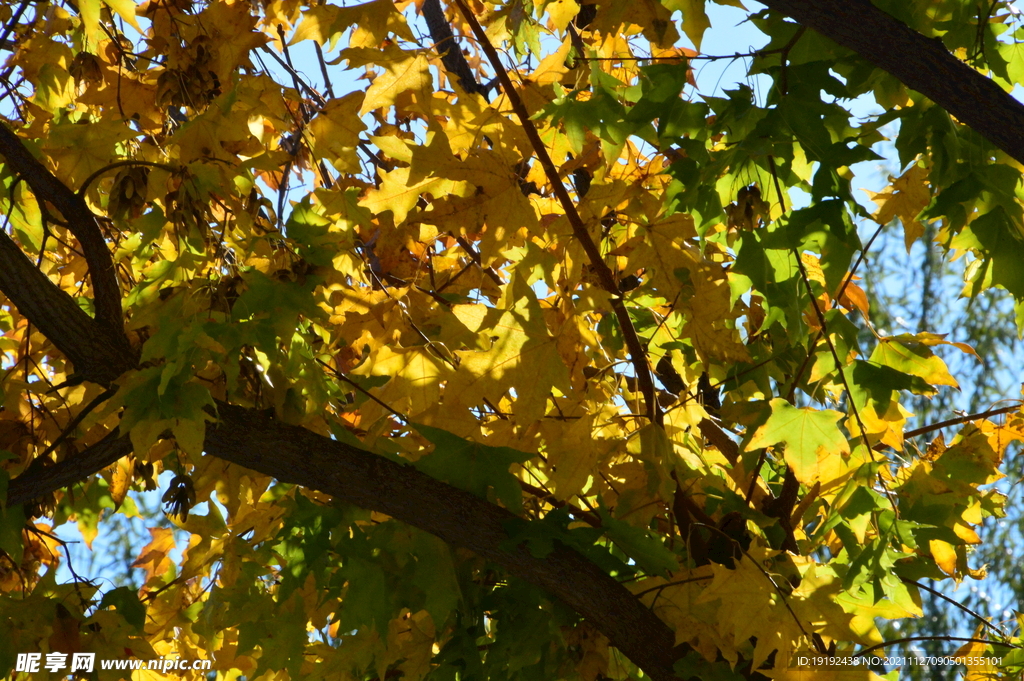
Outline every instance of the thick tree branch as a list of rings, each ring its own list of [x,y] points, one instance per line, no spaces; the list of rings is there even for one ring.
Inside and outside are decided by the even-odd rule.
[[[554,595],[590,621],[609,641],[656,681],[673,680],[671,652],[675,634],[626,589],[577,552],[563,547],[539,559],[523,545],[508,549],[506,524],[518,518],[511,512],[419,472],[410,465],[402,465],[366,451],[269,418],[255,410],[218,403],[219,424],[208,428],[205,446],[208,453],[283,481],[316,489],[364,508],[377,510],[430,533],[455,546],[466,547]]]
[[[76,372],[87,380],[106,385],[135,365],[135,357],[122,335],[100,325],[81,309],[72,297],[59,288],[42,273],[7,234],[0,230],[0,290],[73,364]]]
[[[367,509],[379,511],[428,532],[453,545],[467,548],[507,569],[511,573],[542,588],[581,614],[655,681],[669,681],[676,678],[672,671],[673,632],[631,593],[576,551],[562,547],[539,559],[524,545],[508,547],[508,524],[518,517],[505,509],[439,481],[411,467],[266,416],[264,412],[218,402],[218,424],[208,426],[205,445],[206,453],[286,482],[314,489]],[[131,452],[130,438],[112,433],[95,445],[53,466],[35,466],[10,482],[7,506],[22,504],[92,475]]]
[[[767,6],[822,34],[896,77],[906,85],[923,94],[1018,161],[1024,163],[1024,107],[998,85],[952,55],[939,40],[927,38],[865,0],[760,0]]]
[[[58,209],[66,221],[68,228],[80,243],[88,265],[95,298],[96,320],[123,336],[123,315],[121,307],[121,291],[111,254],[94,215],[88,207],[84,199],[65,185],[31,154],[20,138],[4,124],[0,122],[0,151],[9,167],[26,181],[40,201],[47,201]]]
[[[456,77],[461,88],[468,93],[479,93],[486,96],[487,88],[479,83],[461,50],[456,40],[450,24],[445,16],[439,0],[425,0],[422,7],[422,12],[431,36],[435,43],[435,47],[441,55],[441,59],[447,71]]]
[[[22,474],[10,481],[6,505],[10,507],[26,503],[83,480],[131,453],[132,445],[128,436],[119,436],[115,430],[95,444],[56,464],[46,465],[46,459],[36,459]]]

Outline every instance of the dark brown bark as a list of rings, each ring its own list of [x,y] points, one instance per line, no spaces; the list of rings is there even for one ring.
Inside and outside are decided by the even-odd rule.
[[[121,306],[121,292],[112,257],[95,216],[88,207],[84,199],[66,186],[29,152],[20,139],[5,125],[0,122],[0,151],[9,167],[27,182],[40,202],[49,202],[61,213],[69,229],[79,242],[88,265],[93,289],[96,319],[123,336],[123,314]],[[127,348],[127,339],[122,342]]]
[[[96,444],[54,465],[42,465],[46,463],[38,459],[22,474],[10,481],[6,506],[11,507],[26,503],[83,480],[131,453],[132,447],[129,437],[112,432]]]
[[[462,51],[455,37],[450,24],[445,16],[439,0],[425,0],[422,7],[423,16],[431,36],[435,43],[435,47],[441,55],[441,59],[447,71],[456,77],[461,88],[468,93],[475,93],[486,94],[487,88],[478,82]]]
[[[760,0],[767,6],[822,34],[894,76],[906,85],[926,96],[1016,160],[1024,164],[1024,107],[999,86],[951,54],[939,40],[927,38],[865,0]]]
[[[75,372],[87,380],[106,385],[135,365],[135,360],[123,335],[93,319],[81,309],[72,297],[60,289],[41,272],[6,233],[0,230],[0,289],[25,317],[42,333],[73,363]]]

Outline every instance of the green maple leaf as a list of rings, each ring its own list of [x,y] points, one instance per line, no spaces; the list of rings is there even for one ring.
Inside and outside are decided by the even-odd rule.
[[[823,457],[842,453],[849,454],[850,450],[848,441],[836,424],[843,415],[833,410],[817,410],[809,408],[796,408],[783,399],[777,398],[770,402],[771,414],[765,424],[756,430],[747,447],[752,449],[761,448],[781,443],[785,444],[785,459],[801,482],[805,484],[813,484],[819,477],[819,463]]]
[[[414,425],[415,429],[435,446],[435,451],[417,461],[416,467],[431,476],[486,499],[488,487],[493,489],[495,497],[514,513],[522,512],[521,492],[517,479],[509,471],[510,465],[527,461],[533,455],[506,447],[494,447],[466,440],[446,431],[423,425]]]

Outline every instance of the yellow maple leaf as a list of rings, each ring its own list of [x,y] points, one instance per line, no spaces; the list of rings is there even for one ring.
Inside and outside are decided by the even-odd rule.
[[[451,374],[451,368],[429,352],[426,347],[400,348],[382,345],[372,352],[364,363],[349,373],[358,376],[388,376],[392,378],[378,394],[381,401],[398,410],[414,415],[426,410],[438,403],[441,395],[441,387]]]
[[[152,578],[162,576],[172,564],[168,554],[175,548],[174,530],[170,528],[155,527],[149,529],[152,539],[140,552],[139,556],[131,567],[141,568],[145,570],[147,584]]]
[[[425,114],[429,114],[432,95],[432,78],[429,71],[427,58],[422,51],[406,51],[391,43],[381,50],[363,47],[349,48],[342,51],[339,58],[348,60],[350,67],[372,66],[371,84],[367,90],[365,98],[359,112],[360,115],[379,109],[385,109],[394,105],[398,96],[408,92],[412,92],[414,108]]]
[[[412,180],[412,169],[408,167],[401,167],[382,174],[380,186],[369,190],[364,198],[358,203],[376,214],[387,211],[392,211],[395,226],[403,223],[418,201],[421,194],[428,193],[437,196],[464,196],[470,192],[468,183],[454,181],[439,177],[426,177],[417,181]]]
[[[593,432],[594,415],[588,414],[567,423],[560,421],[543,421],[540,428],[546,442],[547,462],[551,470],[550,477],[554,487],[553,493],[558,499],[565,500],[583,490],[603,451],[608,449],[607,445],[595,438]]]
[[[455,99],[444,93],[436,93],[431,102],[433,115],[444,121],[444,130],[451,152],[462,157],[470,150],[479,148],[481,141],[485,138],[490,141],[492,147],[508,157],[528,158],[533,153],[529,141],[522,128],[481,97],[461,96]]]
[[[908,254],[912,245],[924,232],[924,225],[917,220],[917,216],[932,199],[928,179],[929,170],[915,163],[899,178],[889,177],[891,184],[879,193],[864,190],[879,207],[873,218],[881,225],[887,224],[898,216],[904,228],[905,244]]]
[[[954,576],[956,572],[957,556],[956,548],[951,544],[945,541],[937,539],[933,539],[928,542],[929,551],[937,564],[948,576]]]
[[[341,98],[330,101],[309,124],[309,130],[313,136],[312,152],[315,158],[326,158],[339,173],[359,172],[360,164],[356,151],[360,133],[367,128],[359,117],[358,111],[364,101],[364,94],[360,92],[353,92]]]
[[[392,34],[411,42],[416,40],[402,15],[391,0],[374,0],[370,2],[346,7],[330,4],[320,5],[303,11],[302,19],[289,44],[294,44],[311,38],[322,44],[329,42],[332,47],[339,37],[350,27],[356,27],[350,40],[350,47],[375,48],[381,44]]]
[[[671,19],[671,12],[661,3],[654,0],[634,0],[630,2],[610,2],[602,4],[602,9],[598,14],[596,19],[588,28],[613,35],[628,35],[635,32],[632,26],[638,27],[646,38],[657,46],[669,46],[674,44],[680,39],[674,23]]]
[[[568,25],[576,16],[580,10],[580,5],[574,0],[554,0],[545,5],[544,9],[549,15],[551,25],[559,31],[565,31]]]
[[[801,574],[800,584],[792,593],[789,600],[790,606],[808,625],[812,631],[820,634],[827,639],[839,641],[853,641],[863,645],[869,644],[872,640],[853,628],[854,616],[845,610],[834,598],[843,591],[842,580],[831,567],[817,564],[811,558],[796,556],[792,558]]]
[[[877,403],[873,400],[868,400],[866,404],[857,411],[858,418],[852,415],[845,422],[847,428],[852,436],[856,437],[860,432],[862,422],[872,443],[877,441],[892,447],[898,451],[903,450],[904,428],[908,418],[913,414],[898,403],[898,393],[894,391],[885,412],[879,411]]]
[[[549,333],[535,295],[522,278],[517,277],[506,288],[506,300],[512,304],[503,309],[478,306],[457,306],[452,310],[459,316],[465,307],[475,319],[466,319],[469,329],[485,331],[491,338],[490,347],[483,351],[465,350],[457,352],[461,360],[457,371],[445,388],[445,404],[459,404],[469,407],[478,406],[486,398],[494,402],[510,391],[514,391],[513,412],[525,423],[537,420],[544,415],[548,398],[553,386],[567,394],[571,389],[567,369],[557,349],[557,338]],[[485,310],[483,318],[479,318],[480,307]]]
[[[670,625],[674,631],[676,644],[690,641],[700,636],[716,639],[724,645],[724,639],[718,636],[714,626],[718,620],[718,607],[714,602],[700,599],[702,594],[714,576],[712,565],[705,565],[692,570],[675,571],[667,577],[653,577],[630,585],[631,590],[661,619]]]
[[[734,642],[746,641],[752,636],[757,636],[757,644],[752,658],[755,669],[774,651],[778,651],[780,660],[788,660],[791,652],[799,641],[805,638],[802,629],[803,623],[798,621],[782,601],[782,596],[774,587],[769,577],[746,555],[735,563],[734,570],[718,564],[711,564],[714,575],[713,581],[697,599],[696,604],[720,600],[718,628],[722,633],[731,635]]]

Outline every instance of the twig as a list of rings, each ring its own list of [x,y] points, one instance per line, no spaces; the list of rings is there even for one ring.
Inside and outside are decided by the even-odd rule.
[[[970,414],[958,417],[937,423],[928,425],[909,431],[904,434],[904,438],[910,438],[940,429],[994,416],[1013,412],[1021,409],[1022,404],[1016,404],[1008,407],[1004,407],[974,414]]]
[[[714,575],[707,575],[709,576],[696,577],[675,581],[669,582],[637,592],[634,595],[638,598],[653,591],[661,591],[668,587],[712,579]]]
[[[866,649],[853,654],[852,657],[864,656],[873,651],[900,643],[905,643],[919,641],[974,642],[985,643],[991,645],[998,645],[1013,649],[1020,649],[1021,646],[1003,642],[970,637],[942,636],[919,636],[915,637],[909,637],[891,640],[872,646]]]
[[[835,297],[837,302],[841,299],[857,270],[864,260],[873,243],[883,230],[884,226],[879,227],[865,245],[859,254],[850,271],[847,275]],[[807,355],[795,374],[788,394],[787,399],[792,402],[799,382],[805,369],[814,355],[814,350],[821,338],[823,332],[823,328],[817,334],[808,349]]]
[[[145,166],[163,169],[173,173],[178,171],[178,169],[166,164],[152,162],[140,160],[127,159],[119,161],[113,162],[95,171],[83,181],[76,193],[79,197],[84,197],[87,190],[91,183],[106,172],[119,167],[128,166]]]
[[[344,381],[353,387],[358,391],[379,405],[406,424],[410,422],[409,418],[397,411],[387,404],[366,390],[361,386],[325,362],[317,358],[316,361],[332,373],[336,378]]]
[[[8,40],[18,22],[30,3],[30,0],[22,0],[22,2],[4,27],[4,32],[0,36],[0,45],[5,46],[1,49],[13,49],[6,47]]]
[[[568,508],[572,515],[577,518],[596,528],[603,527],[601,519],[597,516],[584,510],[569,502],[559,500],[548,492],[520,479],[519,483],[521,488],[525,491],[557,508]]]
[[[856,405],[840,359],[830,336],[827,331],[826,322],[823,314],[814,295],[806,270],[799,253],[794,247],[793,251],[802,277],[821,328],[821,332],[825,339],[836,366],[837,372],[848,397],[848,403],[860,431],[860,437],[874,461],[874,449],[869,444],[867,430]],[[877,478],[891,505],[894,513],[899,514],[899,507],[893,494],[886,484],[879,469]]]
[[[716,526],[703,523],[696,523],[706,527],[732,543],[766,578],[772,585],[780,597],[784,605],[803,634],[807,638],[813,640],[816,647],[821,654],[825,654],[825,650],[819,640],[813,639],[809,636],[804,628],[803,624],[792,609],[785,594],[771,575],[740,545],[738,541],[724,532]]]
[[[753,495],[756,488],[761,469],[766,459],[766,449],[762,449],[760,453],[746,494],[745,503],[750,506]]]
[[[904,577],[900,577],[901,581],[906,584],[917,586],[942,599],[976,618],[987,627],[1001,634],[1003,633],[984,617],[979,614],[965,605],[926,585]]]
[[[318,41],[314,41],[314,46],[327,92],[330,98],[334,98],[335,97],[322,50],[322,49]]]
[[[564,211],[576,238],[581,245],[597,275],[602,288],[610,294],[609,300],[618,320],[646,406],[648,419],[658,423],[662,417],[648,360],[617,286],[613,273],[603,259],[600,250],[588,231],[531,119],[530,114],[515,88],[495,49],[481,26],[463,0],[454,1],[473,31],[497,76],[523,130],[527,136]]]
[[[469,254],[472,259],[493,282],[500,287],[504,283],[492,267],[484,267],[479,252],[465,239],[460,235],[449,232],[461,247]]]

